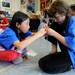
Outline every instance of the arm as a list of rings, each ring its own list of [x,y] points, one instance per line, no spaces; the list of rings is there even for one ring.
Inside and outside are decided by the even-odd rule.
[[[53,36],[54,37],[64,45],[67,47],[69,46],[67,44],[64,37],[52,29],[50,28],[47,29],[47,34]]]
[[[46,27],[48,30],[47,30],[49,34],[50,35],[54,37],[58,40],[64,45],[72,49],[73,50],[75,50],[75,46],[74,48],[75,44],[75,39],[74,41],[75,37],[75,16],[71,16],[73,17],[70,17],[67,24],[68,24],[67,30],[69,35],[65,37],[64,37],[55,31],[50,28]]]
[[[41,29],[41,30],[37,32],[34,36],[29,37],[22,41],[17,43],[18,44],[14,43],[14,45],[18,48],[23,49],[30,45],[30,44],[36,40],[41,37],[46,33],[44,28]]]

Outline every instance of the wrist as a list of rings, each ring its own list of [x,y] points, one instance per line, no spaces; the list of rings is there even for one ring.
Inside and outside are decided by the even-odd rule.
[[[57,32],[53,30],[52,36],[56,36],[57,34]]]
[[[40,33],[38,31],[35,35],[35,38],[37,38],[41,37]]]
[[[48,31],[48,35],[49,34],[54,37],[55,36],[57,32],[52,29],[49,29]]]

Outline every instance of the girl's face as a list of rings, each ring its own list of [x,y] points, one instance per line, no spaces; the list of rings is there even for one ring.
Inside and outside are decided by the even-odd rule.
[[[17,26],[18,27],[20,31],[24,33],[28,31],[30,27],[29,24],[29,19],[26,20],[22,22],[22,23]]]
[[[59,23],[59,24],[63,23],[66,17],[64,14],[62,14],[56,13],[54,18],[55,22]]]

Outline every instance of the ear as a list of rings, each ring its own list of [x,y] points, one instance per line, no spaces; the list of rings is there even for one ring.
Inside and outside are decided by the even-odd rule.
[[[19,28],[20,28],[20,24],[18,23],[16,23],[16,27]]]

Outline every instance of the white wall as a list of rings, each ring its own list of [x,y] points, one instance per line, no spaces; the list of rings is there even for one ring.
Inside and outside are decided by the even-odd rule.
[[[75,4],[75,0],[63,0],[66,2],[70,5],[73,4]]]
[[[7,7],[3,7],[2,5],[2,2],[6,2],[10,3],[10,0],[0,0],[0,10],[5,11],[5,10],[8,11],[11,9]]]
[[[17,11],[20,10],[20,0],[11,0],[11,12],[12,14]]]
[[[17,11],[20,10],[20,0],[0,0],[0,8],[1,10],[10,12],[12,14]],[[11,3],[10,4],[10,8],[2,7],[2,1],[7,2]]]
[[[26,12],[26,6],[23,8],[21,8],[21,7],[20,3],[21,5],[20,0],[0,0],[0,8],[2,8],[1,5],[1,1],[6,1],[10,2],[10,7],[12,8],[8,9],[3,9],[6,10],[10,11],[11,14],[12,12],[12,14],[17,11],[20,10],[24,12]],[[35,0],[35,11],[40,11],[40,0]],[[75,2],[75,0],[62,0],[68,3],[69,4],[74,4]],[[27,2],[28,0],[25,1]],[[54,1],[55,0],[53,0],[53,1]]]

